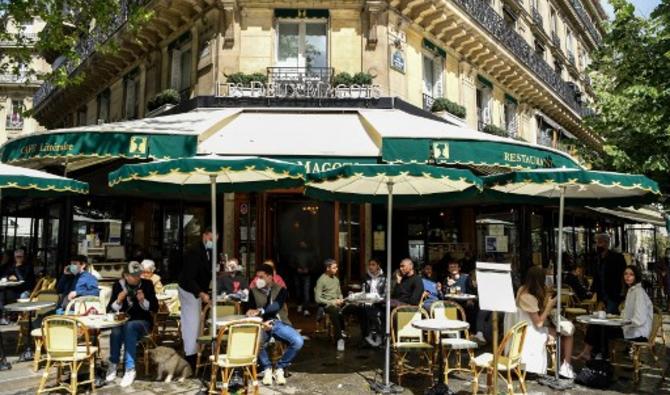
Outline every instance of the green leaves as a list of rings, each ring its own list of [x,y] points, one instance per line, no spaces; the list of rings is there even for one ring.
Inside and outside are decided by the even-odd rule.
[[[636,15],[634,6],[628,0],[610,0],[615,12],[615,18],[608,25],[603,47],[594,53],[591,71],[594,89],[597,97],[596,106],[599,115],[586,120],[587,125],[606,139],[605,155],[595,160],[597,164],[620,171],[644,173],[659,181],[664,192],[670,190],[670,87],[670,0],[663,0],[648,20]]]

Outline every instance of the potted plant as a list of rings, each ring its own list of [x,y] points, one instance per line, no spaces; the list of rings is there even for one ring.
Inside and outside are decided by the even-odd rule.
[[[372,83],[374,78],[371,74],[362,72],[357,73],[353,76],[346,72],[341,72],[333,76],[331,84],[335,90],[337,97],[342,98],[359,98],[368,96],[368,90]]]
[[[431,112],[435,113],[439,115],[443,116],[445,112],[462,119],[466,118],[466,111],[465,107],[460,105],[445,98],[436,98],[433,103],[431,107]]]
[[[258,72],[249,74],[241,72],[237,72],[226,76],[227,83],[236,85],[232,90],[229,86],[228,96],[254,97],[260,97],[263,93],[265,84],[267,83],[267,75]],[[252,84],[254,81],[263,85],[260,89]]]
[[[152,98],[147,102],[147,108],[148,112],[145,116],[150,117],[159,114],[168,110],[180,103],[181,97],[178,91],[170,88],[171,89],[166,89],[158,93]]]
[[[503,137],[509,137],[509,134],[507,130],[497,126],[493,124],[486,124],[483,129],[482,131],[485,133],[491,134]]]

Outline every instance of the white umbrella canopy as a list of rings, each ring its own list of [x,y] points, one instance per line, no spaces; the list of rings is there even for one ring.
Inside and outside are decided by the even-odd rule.
[[[387,164],[364,164],[360,165],[347,165],[329,171],[316,174],[309,174],[305,194],[320,199],[350,202],[387,203],[387,265],[385,331],[385,350],[384,383],[373,383],[373,391],[385,393],[390,393],[398,390],[390,382],[390,303],[392,258],[391,254],[392,234],[392,218],[394,199],[406,204],[421,204],[443,202],[452,195],[463,196],[468,191],[479,193],[482,184],[481,180],[468,170],[416,164],[397,165]]]

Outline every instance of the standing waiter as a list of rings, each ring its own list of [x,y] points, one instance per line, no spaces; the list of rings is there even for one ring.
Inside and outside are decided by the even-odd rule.
[[[179,298],[181,306],[181,328],[185,357],[195,372],[197,341],[202,303],[209,304],[210,298],[208,292],[212,278],[211,273],[211,256],[214,244],[212,230],[208,227],[202,234],[202,240],[186,254],[178,285]]]

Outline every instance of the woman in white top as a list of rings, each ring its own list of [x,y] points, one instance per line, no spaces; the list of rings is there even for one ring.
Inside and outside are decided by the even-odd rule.
[[[525,281],[519,290],[516,298],[517,314],[505,314],[505,328],[509,330],[516,322],[525,321],[529,324],[527,329],[521,356],[521,360],[525,365],[527,372],[542,375],[547,373],[547,358],[546,345],[548,341],[556,338],[556,330],[551,324],[550,315],[556,304],[556,298],[548,295],[545,286],[545,270],[539,266],[533,266],[527,272]],[[570,362],[572,353],[572,336],[562,336],[561,340],[563,360],[558,373],[565,378],[574,379],[574,373]]]
[[[620,338],[637,342],[646,342],[650,334],[653,321],[653,304],[642,286],[641,282],[642,278],[640,270],[636,266],[630,265],[625,268],[623,275],[623,282],[626,296],[621,314],[622,319],[631,321],[631,323],[620,328],[608,328],[607,339]],[[586,360],[590,360],[593,353],[602,353],[607,356],[607,350],[600,350],[601,343],[602,329],[593,326],[589,326],[585,338],[585,344],[584,349],[576,358]]]

